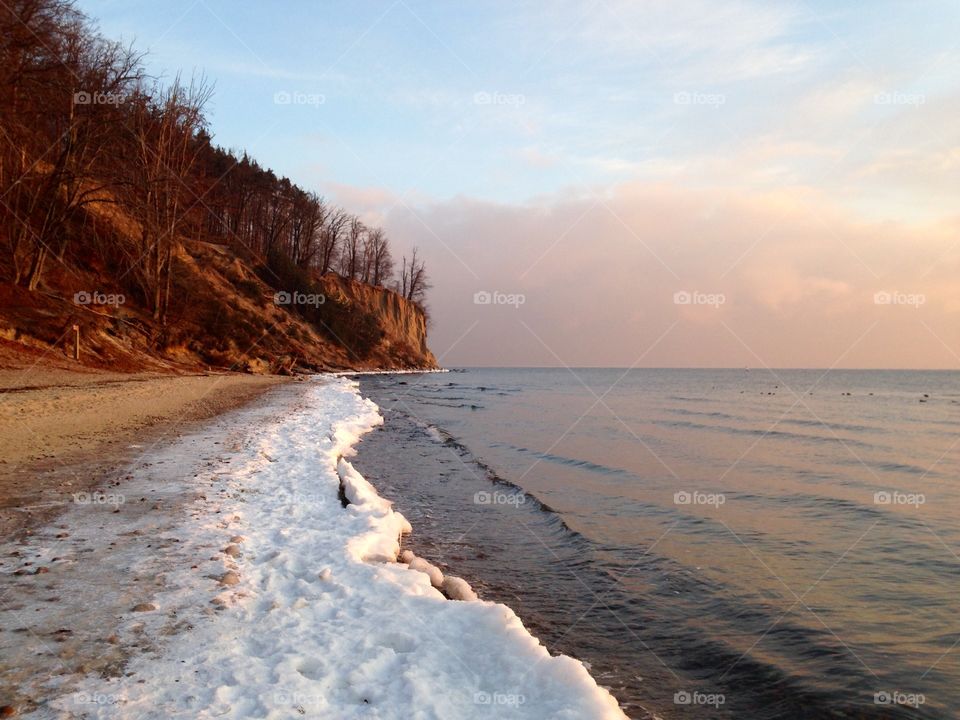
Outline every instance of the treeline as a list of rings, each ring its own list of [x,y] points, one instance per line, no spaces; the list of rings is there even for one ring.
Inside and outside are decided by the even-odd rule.
[[[227,244],[255,260],[265,281],[282,290],[283,275],[303,277],[330,272],[376,285],[391,287],[422,307],[429,284],[424,263],[417,253],[396,260],[383,229],[366,226],[359,218],[263,167],[247,156],[214,146],[203,110],[212,90],[202,78],[163,84],[149,77],[137,50],[103,38],[70,0],[7,0],[0,4],[0,231],[9,281],[36,291],[52,262],[62,262],[72,243],[82,242],[112,258],[120,277],[133,284],[156,320],[165,324],[171,300],[176,249],[183,238]],[[110,237],[76,228],[89,204],[115,205],[135,221],[136,231]]]

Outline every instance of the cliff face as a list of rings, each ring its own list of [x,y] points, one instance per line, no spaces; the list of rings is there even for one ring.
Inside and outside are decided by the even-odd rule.
[[[321,284],[327,297],[336,299],[351,308],[374,317],[383,335],[368,359],[370,367],[399,368],[415,367],[420,368],[438,368],[436,359],[427,344],[426,318],[422,309],[393,291],[344,278],[334,274],[328,274],[321,279]]]
[[[275,278],[251,257],[241,257],[224,245],[183,240],[174,257],[173,300],[168,317],[160,321],[149,312],[141,292],[120,273],[81,247],[49,270],[40,289],[33,293],[16,284],[0,282],[0,341],[9,351],[23,346],[72,359],[77,332],[80,338],[80,365],[124,371],[157,370],[231,369],[257,373],[367,369],[436,369],[437,362],[427,345],[424,311],[391,290],[331,275],[313,279],[313,290],[323,297],[314,305],[300,306],[279,301]]]

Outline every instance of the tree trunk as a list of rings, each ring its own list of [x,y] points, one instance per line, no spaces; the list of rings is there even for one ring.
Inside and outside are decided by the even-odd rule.
[[[152,266],[150,269],[150,279],[152,287],[152,301],[153,319],[159,321],[161,312],[162,282],[162,272],[160,243],[158,239],[151,253],[153,256]]]
[[[34,258],[28,276],[27,289],[32,292],[36,290],[41,277],[47,253],[47,249],[46,245],[40,245]]]
[[[165,284],[162,302],[162,308],[160,314],[160,320],[161,326],[165,327],[167,323],[170,296],[172,269],[172,248],[168,248],[166,255],[165,280]]]

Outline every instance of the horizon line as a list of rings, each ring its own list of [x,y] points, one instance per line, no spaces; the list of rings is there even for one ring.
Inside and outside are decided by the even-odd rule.
[[[747,372],[798,371],[796,370],[834,372],[842,371],[851,372],[893,372],[960,372],[960,367],[929,368],[907,367],[844,367],[830,368],[819,366],[798,367],[794,366],[636,366],[617,366],[597,365],[593,366],[535,365],[450,365],[441,367],[448,370],[457,369],[471,370],[480,369],[530,370],[699,370],[727,370]]]

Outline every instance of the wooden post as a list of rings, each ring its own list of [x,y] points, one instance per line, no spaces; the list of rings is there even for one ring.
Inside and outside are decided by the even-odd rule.
[[[78,324],[74,324],[72,327],[74,336],[74,359],[79,362],[80,356],[80,328]]]

